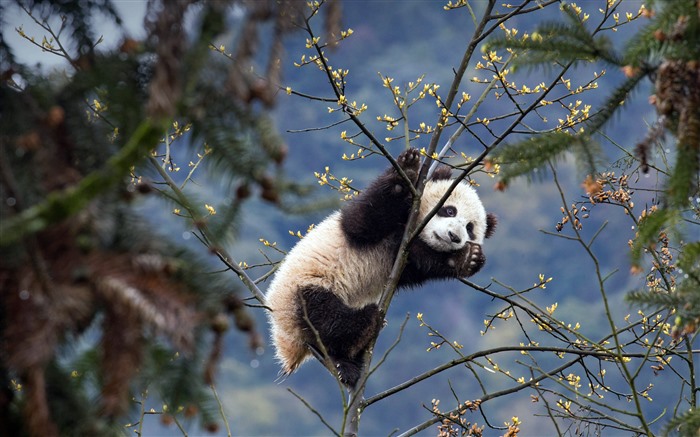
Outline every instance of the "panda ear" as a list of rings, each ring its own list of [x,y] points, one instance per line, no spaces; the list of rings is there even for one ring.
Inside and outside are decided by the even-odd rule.
[[[487,223],[485,235],[485,238],[490,238],[494,233],[496,229],[497,225],[497,219],[496,215],[492,213],[488,213],[486,223]]]
[[[431,176],[430,180],[436,181],[441,180],[451,179],[452,175],[452,170],[449,166],[445,165],[441,165],[436,168]]]

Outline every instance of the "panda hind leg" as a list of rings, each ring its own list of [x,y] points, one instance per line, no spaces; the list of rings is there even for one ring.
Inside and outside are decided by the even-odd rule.
[[[305,336],[304,340],[312,352],[320,361],[324,361],[324,349],[332,362],[342,382],[347,386],[354,387],[359,379],[364,364],[363,355],[370,342],[375,338],[383,324],[383,317],[376,303],[357,309],[345,305],[332,291],[322,287],[308,286],[300,291],[299,319]]]

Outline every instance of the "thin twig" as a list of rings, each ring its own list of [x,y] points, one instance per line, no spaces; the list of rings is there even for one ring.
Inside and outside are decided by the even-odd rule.
[[[153,167],[160,175],[174,194],[179,204],[188,211],[193,222],[197,224],[199,230],[205,238],[209,245],[211,242],[211,234],[204,218],[192,204],[187,197],[170,176],[166,170],[159,164],[157,159],[151,156],[149,160]],[[214,251],[218,258],[237,274],[241,280],[261,304],[265,306],[265,299],[264,295],[257,285],[229,254],[222,248],[218,246],[210,246]]]
[[[214,395],[216,401],[219,407],[219,411],[225,426],[227,432],[227,436],[231,437],[231,431],[227,417],[225,413],[223,405],[219,397],[216,389],[214,385],[212,384],[211,383],[210,387]]]
[[[332,432],[334,436],[340,437],[340,434],[332,428],[332,427],[315,408],[314,408],[302,397],[295,392],[291,388],[287,388],[288,391],[300,401],[314,414],[318,417],[322,424]]]

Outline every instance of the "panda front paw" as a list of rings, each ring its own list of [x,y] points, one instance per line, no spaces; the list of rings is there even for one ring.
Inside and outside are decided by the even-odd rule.
[[[463,262],[461,269],[460,276],[465,277],[471,276],[479,271],[484,265],[486,260],[484,255],[479,244],[472,243],[468,245],[469,247],[465,254],[466,255]]]
[[[415,182],[418,175],[418,171],[420,167],[420,162],[421,156],[419,150],[415,148],[410,148],[405,150],[398,156],[397,161],[399,165],[404,171],[413,184]]]

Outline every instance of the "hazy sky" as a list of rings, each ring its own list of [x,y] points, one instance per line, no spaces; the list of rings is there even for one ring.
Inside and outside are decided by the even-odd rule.
[[[6,6],[5,15],[2,23],[4,34],[18,61],[30,65],[40,63],[45,67],[60,65],[63,61],[60,57],[48,55],[18,34],[15,30],[21,26],[27,36],[34,37],[37,42],[41,42],[43,37],[49,35],[20,8],[13,4]],[[136,39],[142,38],[145,34],[143,22],[147,2],[140,0],[114,0],[113,3],[129,35]],[[97,22],[94,28],[97,38],[102,35],[105,40],[101,43],[101,47],[110,47],[118,43],[121,34],[113,23],[102,16],[97,16]],[[56,32],[60,28],[60,19],[54,16],[49,19],[49,23]]]

